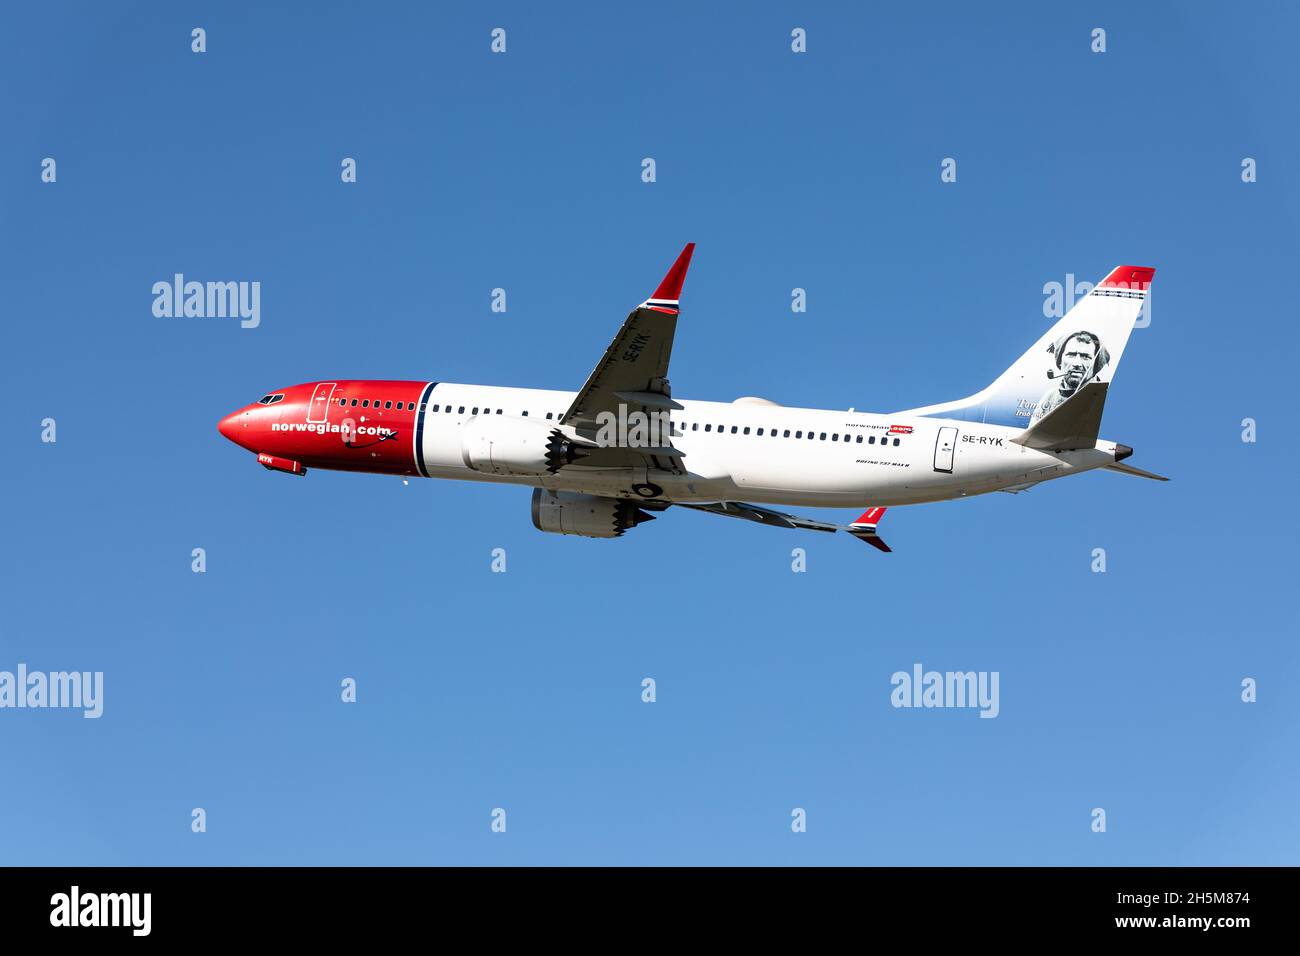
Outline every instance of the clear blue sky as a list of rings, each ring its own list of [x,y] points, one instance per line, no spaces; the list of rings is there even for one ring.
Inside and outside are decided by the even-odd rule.
[[[2,864],[562,863],[1215,864],[1298,862],[1295,437],[1297,223],[1294,7],[1099,3],[1078,6],[655,5],[267,5],[47,3],[6,9],[0,37],[0,289],[6,307],[2,668],[103,670],[106,710],[98,722],[60,711],[0,711]],[[1135,331],[1111,392],[1102,434],[1137,448],[1131,463],[1174,476],[1167,486],[1101,473],[1009,494],[889,512],[890,557],[853,542],[673,511],[615,542],[543,536],[530,525],[527,490],[318,472],[300,480],[267,472],[215,432],[217,418],[273,388],[337,375],[578,388],[621,321],[689,240],[697,242],[671,374],[677,395],[722,401],[755,393],[785,404],[887,411],[960,397],[986,384],[1045,329],[1043,285],[1071,273],[1093,282],[1119,263],[1157,266],[1151,327]],[[916,662],[937,670],[999,670],[1002,714],[891,708],[889,676]],[[150,286],[175,274],[262,283],[262,324],[153,317]],[[507,29],[507,54],[489,54],[489,30]],[[359,183],[340,183],[342,157],[357,158]],[[207,28],[208,53],[190,53],[192,27]],[[790,52],[791,28],[808,29],[808,53]],[[1107,809],[1108,833],[1089,832],[1091,808]],[[507,834],[488,831],[493,807],[508,810]],[[791,288],[807,288],[808,313],[790,312]],[[190,833],[191,808],[207,809],[208,833]],[[790,833],[791,808],[807,809],[808,833]],[[1241,183],[1242,157],[1258,159],[1258,183]],[[807,548],[808,573],[791,573],[791,548]],[[958,182],[940,183],[942,158],[958,159]],[[57,444],[40,443],[42,418],[58,420]],[[508,313],[488,310],[493,287],[507,289]],[[358,704],[338,701],[347,676],[359,681]],[[1246,676],[1259,681],[1258,704],[1238,699]],[[1258,443],[1239,440],[1245,416],[1258,419]],[[206,548],[208,572],[190,572],[192,548]],[[1107,549],[1108,573],[1089,572],[1095,547]],[[45,156],[57,159],[57,183],[39,182]],[[656,158],[658,182],[641,183],[642,158]],[[640,702],[645,676],[658,681],[658,703]],[[508,550],[508,573],[489,572],[496,547]],[[1089,52],[1096,26],[1107,29],[1107,53]]]

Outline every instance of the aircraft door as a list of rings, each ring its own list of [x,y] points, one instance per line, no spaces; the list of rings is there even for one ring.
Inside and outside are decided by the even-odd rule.
[[[331,399],[337,383],[319,383],[316,387],[309,406],[307,416],[307,423],[327,423]]]
[[[958,430],[956,427],[940,427],[936,443],[934,461],[934,471],[951,474],[953,470],[954,453]]]

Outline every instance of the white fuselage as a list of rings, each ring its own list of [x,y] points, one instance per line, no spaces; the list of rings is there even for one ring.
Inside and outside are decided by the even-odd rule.
[[[679,501],[743,500],[758,503],[833,507],[886,506],[932,502],[1018,487],[1112,464],[1116,445],[1099,441],[1096,448],[1056,453],[1033,450],[1013,442],[1023,429],[922,416],[784,407],[753,398],[724,403],[676,399],[681,408],[671,413],[671,445],[683,453],[684,477],[651,470],[563,468],[554,477],[492,476],[467,468],[462,453],[462,429],[477,414],[524,417],[557,425],[574,400],[574,392],[440,383],[431,392],[420,438],[425,471],[430,477],[515,484],[631,499],[633,482],[652,482],[663,488],[662,498]]]

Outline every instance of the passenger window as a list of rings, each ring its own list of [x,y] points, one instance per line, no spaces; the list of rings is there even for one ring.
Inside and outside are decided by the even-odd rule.
[[[692,424],[691,429],[693,431],[698,431],[699,427],[699,423],[698,422]]]
[[[826,440],[827,436],[827,433],[821,433],[820,436],[820,440]]]
[[[499,415],[502,414],[502,409],[497,409],[495,413],[495,414]]]
[[[384,405],[385,409],[391,409],[392,407],[392,401],[391,400],[387,401],[386,401]]]
[[[346,405],[346,401],[348,401],[344,398],[340,398],[339,402],[339,406],[341,407],[345,407]]]
[[[800,429],[799,431],[796,431],[795,436],[796,438],[800,439],[803,437],[803,433]]]
[[[738,430],[738,426],[731,426],[731,432],[732,434],[736,434]]]
[[[528,417],[529,413],[526,409],[521,412],[521,417]]]
[[[705,427],[705,431],[708,432],[712,430],[712,425],[710,424],[706,424]]]
[[[856,443],[863,443],[863,436],[859,434],[856,438]]]
[[[764,430],[761,426],[756,432],[757,436],[762,437],[764,434]],[[746,429],[746,433],[748,433],[748,429]]]
[[[837,433],[833,433],[831,437],[832,441],[838,441],[838,435]]]
[[[369,400],[363,400],[362,405],[362,407],[369,407]]]
[[[351,400],[351,407],[356,407],[358,404],[358,400],[354,398],[352,399]]]
[[[747,435],[750,434],[750,428],[746,426],[743,430],[743,434]],[[761,434],[761,429],[760,432]]]
[[[436,403],[433,407],[432,412],[436,413],[440,411],[440,405]]]
[[[552,415],[551,411],[546,413],[546,417],[547,421],[552,419]]]
[[[790,437],[790,430],[786,429],[783,433],[783,437],[787,437],[786,438]]]
[[[868,442],[870,444],[875,444],[876,439],[874,435],[870,436],[869,435]]]
[[[458,410],[458,414],[464,414],[465,410],[465,406],[459,406]]]
[[[897,448],[900,444],[900,439],[896,437],[893,441],[893,445]]]

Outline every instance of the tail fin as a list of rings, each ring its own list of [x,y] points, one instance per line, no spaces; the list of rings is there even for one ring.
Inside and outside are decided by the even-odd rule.
[[[1155,269],[1128,265],[1117,267],[989,386],[966,399],[909,410],[911,414],[1027,428],[1081,394],[1078,404],[1104,402],[1105,387],[1112,380],[1131,331],[1143,307]],[[1099,423],[1100,406],[1095,407]]]

